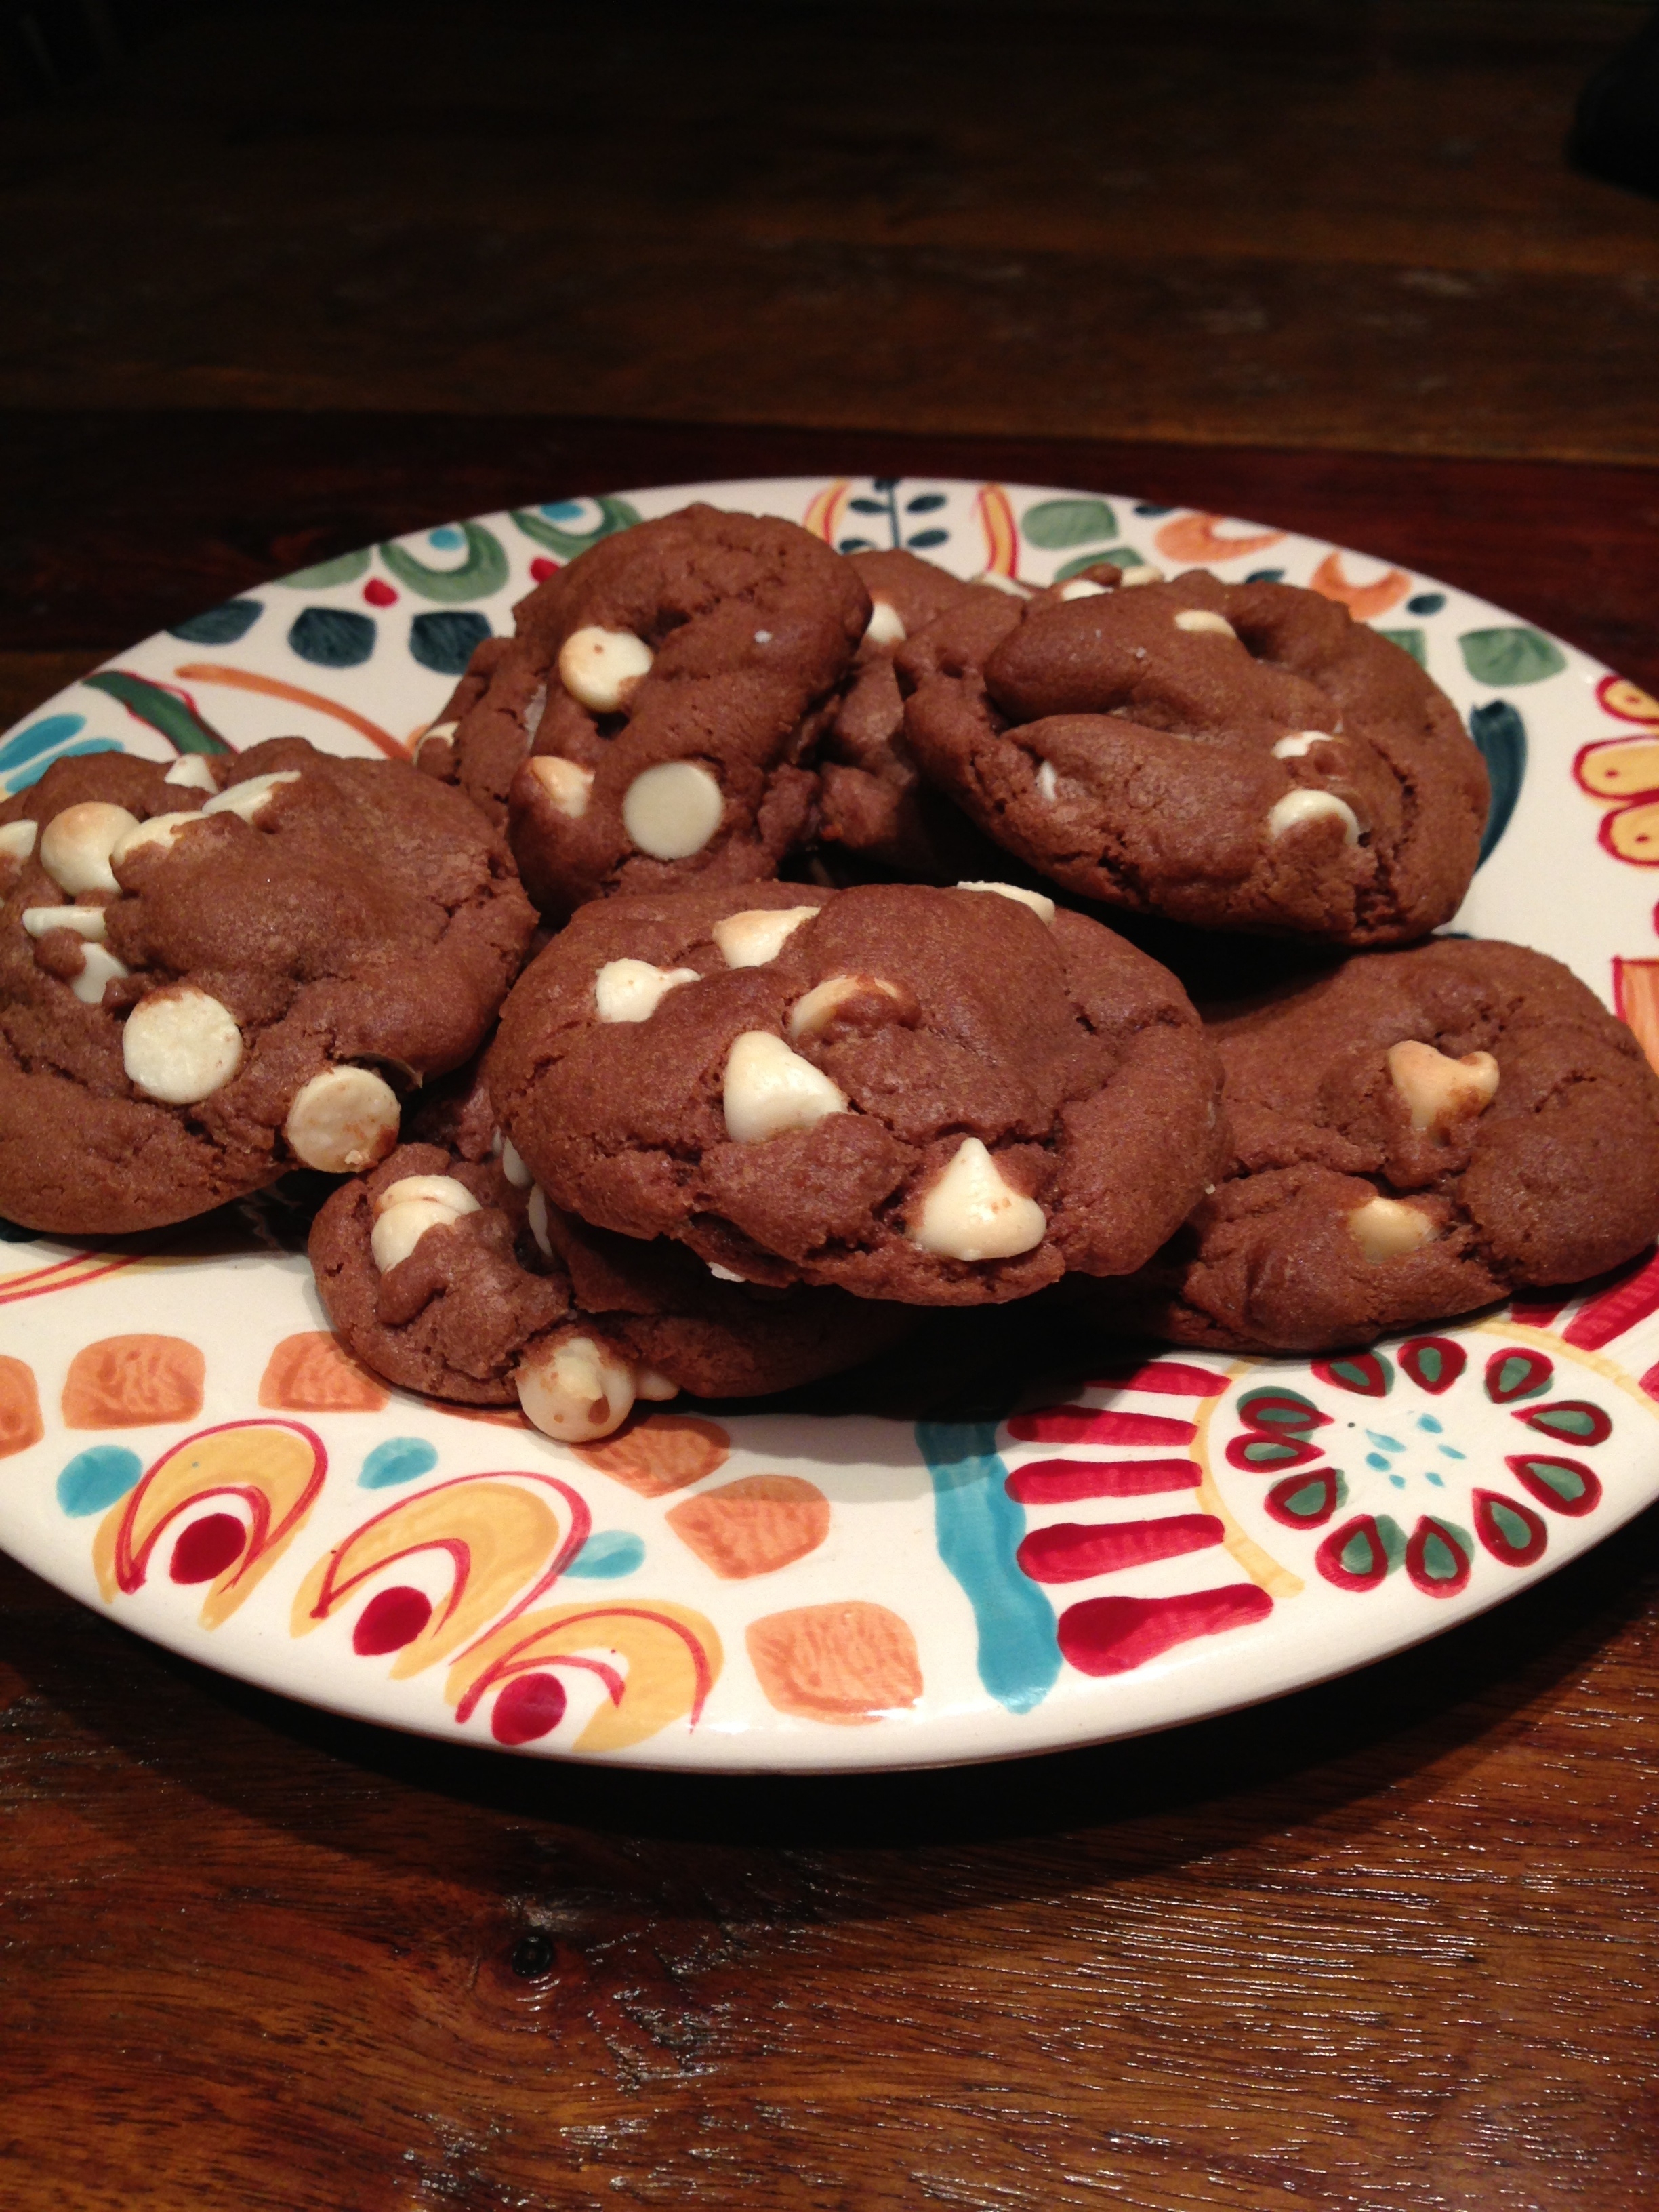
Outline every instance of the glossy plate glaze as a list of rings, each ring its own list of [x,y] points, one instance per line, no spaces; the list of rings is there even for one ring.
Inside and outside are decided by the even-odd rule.
[[[33,1570],[143,1636],[285,1693],[393,1726],[532,1753],[685,1769],[831,1771],[1006,1757],[1170,1726],[1354,1668],[1495,1603],[1613,1531],[1659,1492],[1659,1262],[1638,1263],[1616,1281],[1328,1362],[1170,1355],[1030,1389],[994,1419],[910,1424],[872,1417],[658,1411],[602,1445],[562,1449],[509,1417],[471,1417],[380,1385],[347,1359],[328,1332],[303,1259],[216,1222],[143,1241],[82,1248],[10,1231],[0,1248],[0,1543]],[[1659,1053],[1659,950],[1651,915],[1659,848],[1659,704],[1551,637],[1433,580],[1270,527],[1079,492],[960,482],[811,479],[680,486],[520,508],[368,549],[261,588],[133,648],[0,738],[0,789],[16,790],[66,753],[118,747],[159,758],[297,732],[337,751],[404,758],[475,647],[534,581],[599,537],[698,498],[797,520],[844,550],[904,544],[956,571],[1046,582],[1103,556],[1311,584],[1420,658],[1467,714],[1493,772],[1487,854],[1457,927],[1531,944],[1566,961]]]

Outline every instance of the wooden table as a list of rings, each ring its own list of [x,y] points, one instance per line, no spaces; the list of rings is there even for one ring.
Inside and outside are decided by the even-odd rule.
[[[1419,1651],[1268,1707],[1152,1740],[1003,1768],[845,1781],[688,1781],[509,1761],[328,1719],[173,1659],[0,1563],[0,2202],[21,2212],[477,2212],[630,2205],[1245,2212],[1288,2203],[1342,2212],[1627,2212],[1658,2193],[1653,1741],[1659,1510],[1547,1583]],[[658,127],[606,194],[588,143],[568,207],[520,206],[514,238],[537,231],[540,292],[507,252],[484,356],[433,343],[455,319],[419,294],[435,216],[410,147],[449,160],[458,235],[489,263],[474,149],[493,114],[524,192],[531,155],[500,119],[527,112],[547,24],[516,17],[530,52],[488,110],[442,78],[434,10],[346,12],[331,77],[270,47],[249,10],[143,54],[131,78],[15,126],[27,159],[0,185],[43,277],[0,365],[0,717],[9,720],[106,652],[298,562],[459,513],[623,483],[822,468],[1033,477],[1271,519],[1412,562],[1541,621],[1659,689],[1659,418],[1652,365],[1659,213],[1549,166],[1574,85],[1630,11],[1553,9],[1314,10],[1267,9],[1183,9],[1180,38],[1133,8],[1117,55],[1135,100],[1088,106],[1072,64],[1108,36],[1090,9],[1044,11],[1010,68],[1028,120],[1048,84],[1052,151],[1006,190],[970,99],[927,106],[926,82],[979,85],[988,14],[951,40],[941,10],[788,18],[738,70],[751,101],[789,63],[792,130],[769,137],[759,191],[722,167],[712,63],[678,32],[645,71]],[[301,198],[261,232],[252,289],[185,249],[277,187]],[[398,168],[401,213],[363,191],[333,225],[348,112]],[[1146,287],[1235,319],[1227,379],[1206,374]],[[1283,161],[1245,160],[1265,50],[1296,128]],[[1001,298],[1002,379],[965,378],[966,298]],[[627,293],[588,289],[550,371],[545,343],[598,238]],[[797,225],[795,325],[765,296],[786,216]],[[191,130],[223,138],[223,191],[191,198]],[[653,311],[700,313],[701,351],[648,343]],[[826,361],[838,314],[874,296],[887,320]],[[873,106],[856,108],[847,37],[887,64]],[[67,289],[64,256],[97,251],[101,292]],[[1411,313],[1422,392],[1410,398],[1401,330],[1370,317]],[[1060,363],[1115,365],[1055,396]],[[1178,124],[1170,192],[1146,188]],[[349,290],[380,270],[379,319]],[[378,106],[360,73],[389,55]]]

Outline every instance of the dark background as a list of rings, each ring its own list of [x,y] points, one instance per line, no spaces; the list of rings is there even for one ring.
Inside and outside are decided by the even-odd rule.
[[[1581,91],[1644,24],[1634,7],[1375,0],[772,7],[37,4],[0,12],[0,723],[138,635],[297,563],[459,514],[623,484],[778,470],[983,472],[1096,487],[1297,526],[1444,575],[1553,627],[1659,688],[1659,202],[1570,168],[1563,153]],[[1652,1754],[1659,1520],[1651,1513],[1559,1577],[1419,1652],[1237,1719],[1020,1766],[860,1782],[693,1782],[514,1764],[331,1721],[191,1668],[0,1564],[0,2202],[21,2212],[485,2212],[609,2205],[1129,2212],[1630,2212],[1657,2194]]]

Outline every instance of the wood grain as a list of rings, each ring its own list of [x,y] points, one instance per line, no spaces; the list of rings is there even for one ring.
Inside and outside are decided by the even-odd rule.
[[[1651,362],[1659,327],[1659,205],[1567,171],[1560,155],[1577,88],[1632,26],[1626,7],[1392,0],[1337,8],[1297,0],[1111,5],[721,8],[714,33],[695,11],[641,3],[589,11],[479,6],[467,12],[406,3],[225,10],[179,25],[120,76],[14,125],[0,187],[14,295],[0,365],[0,405],[292,408],[538,413],[1442,452],[1659,460]]]

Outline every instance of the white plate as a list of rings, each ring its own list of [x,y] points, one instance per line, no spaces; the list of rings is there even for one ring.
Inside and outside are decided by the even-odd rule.
[[[665,1409],[613,1444],[566,1449],[510,1420],[472,1419],[363,1377],[333,1346],[302,1259],[251,1246],[210,1252],[190,1232],[99,1249],[25,1237],[0,1244],[0,1544],[59,1587],[161,1644],[292,1696],[397,1727],[550,1753],[670,1768],[832,1771],[1007,1757],[1152,1729],[1249,1703],[1362,1664],[1498,1601],[1612,1532],[1659,1492],[1659,1265],[1563,1305],[1540,1304],[1329,1363],[1168,1354],[1127,1378],[1084,1380],[997,1422],[921,1425],[762,1412],[718,1420]],[[297,732],[338,752],[401,754],[441,705],[469,652],[537,578],[593,535],[699,498],[799,520],[840,545],[907,544],[964,575],[990,570],[1038,582],[1123,546],[1167,573],[1194,565],[1313,585],[1401,639],[1468,714],[1493,769],[1495,839],[1456,927],[1533,945],[1566,961],[1656,1048],[1659,961],[1651,915],[1659,824],[1659,706],[1571,648],[1445,586],[1279,531],[1091,495],[961,482],[789,479],[664,488],[520,510],[391,543],[271,585],[133,648],[0,739],[0,788],[15,788],[64,752],[117,745],[148,756]]]

